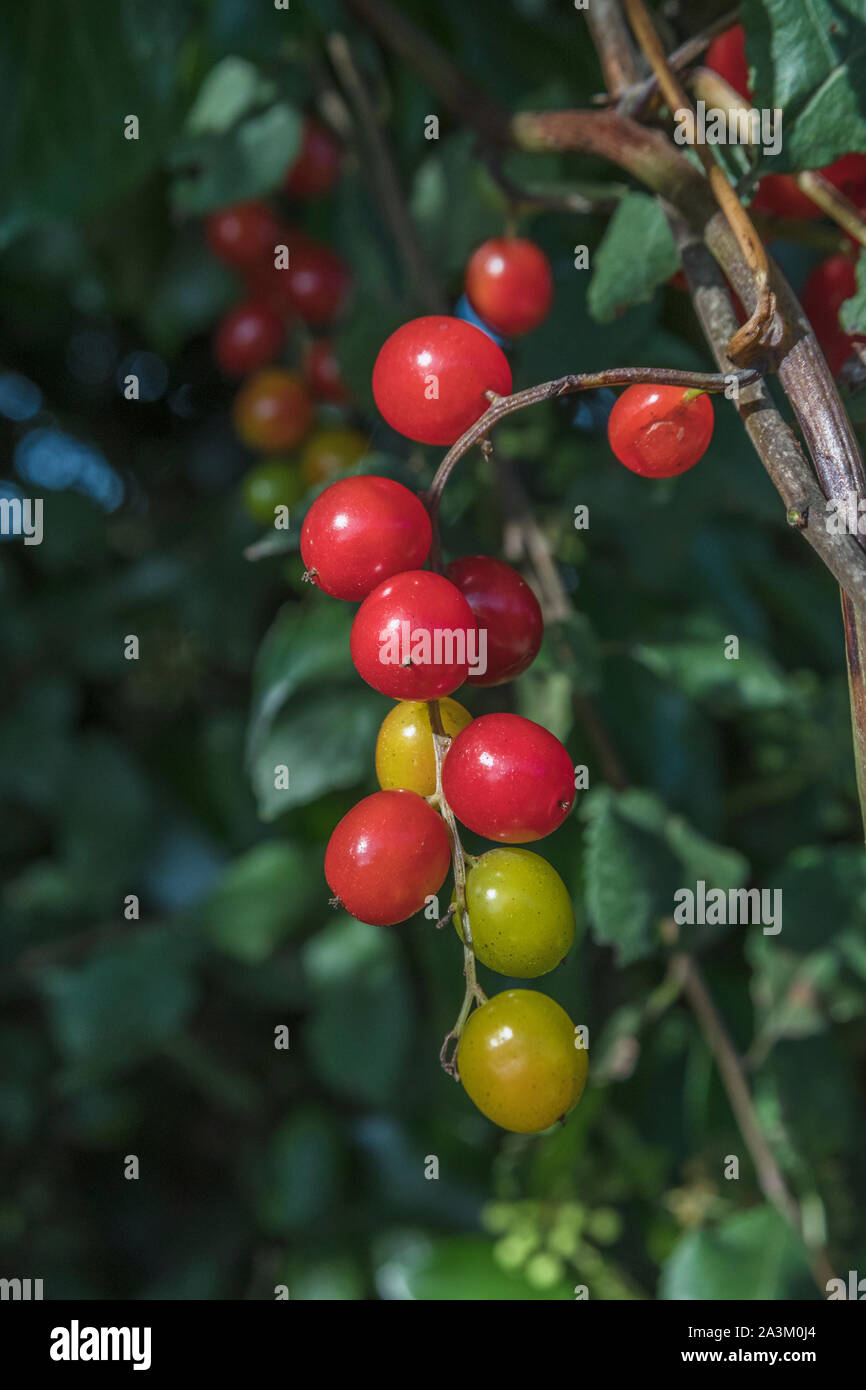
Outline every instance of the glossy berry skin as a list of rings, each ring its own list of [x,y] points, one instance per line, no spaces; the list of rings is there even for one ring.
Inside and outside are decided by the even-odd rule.
[[[467,265],[465,280],[466,295],[473,309],[495,331],[508,337],[517,337],[534,329],[547,317],[553,299],[553,278],[549,262],[543,251],[533,241],[523,238],[498,237],[488,240],[475,250]]]
[[[332,343],[325,339],[316,339],[310,345],[304,357],[304,375],[308,388],[315,399],[340,404],[349,400],[349,393],[341,377],[340,368]]]
[[[396,574],[373,590],[365,600],[355,617],[350,639],[351,657],[361,677],[373,688],[395,699],[430,700],[450,694],[466,680],[470,660],[475,656],[477,633],[471,609],[457,588],[440,574],[415,569]]]
[[[486,1117],[505,1130],[525,1134],[540,1133],[570,1113],[583,1093],[588,1071],[588,1050],[575,1046],[576,1037],[573,1024],[563,1009],[554,1000],[535,990],[514,989],[496,995],[470,1014],[459,1042],[457,1060],[460,1079],[469,1098]]]
[[[495,713],[478,717],[454,740],[444,760],[442,776],[444,796],[457,818],[470,830],[486,838],[510,844],[520,844],[538,840],[555,830],[570,812],[574,799],[574,770],[567,750],[547,729],[521,716],[509,713]]]
[[[630,470],[643,476],[657,478],[676,476],[692,467],[705,453],[713,433],[714,416],[711,398],[705,393],[686,401],[683,387],[650,385],[629,386],[619,397],[608,420],[608,439],[614,454]]]
[[[727,30],[712,41],[703,60],[704,66],[719,74],[732,88],[749,101],[751,101],[748,67],[745,51],[745,32],[743,26],[739,24]]]
[[[313,408],[305,386],[297,373],[277,368],[271,368],[258,372],[248,378],[236,396],[233,408],[233,417],[238,437],[250,448],[268,452],[277,452],[293,448],[306,434],[312,422]]]
[[[265,526],[274,526],[276,510],[279,506],[291,507],[303,494],[305,488],[297,465],[286,460],[273,459],[262,462],[247,473],[242,484],[242,498],[245,509],[252,519]]]
[[[267,204],[259,200],[236,204],[213,213],[207,218],[206,229],[207,241],[214,256],[229,266],[244,270],[273,260],[275,246],[280,242],[280,229],[276,218]]]
[[[265,303],[245,302],[230,311],[219,324],[214,341],[214,355],[221,370],[228,376],[242,377],[271,363],[278,357],[285,341],[285,322],[278,312]]]
[[[465,291],[460,297],[455,307],[454,312],[455,317],[467,322],[476,327],[483,332],[501,347],[505,346],[506,340],[503,336],[496,334],[492,328],[478,315],[471,305]]]
[[[304,444],[300,459],[301,470],[308,485],[319,484],[347,471],[359,462],[367,451],[367,436],[356,430],[344,426],[316,430]]]
[[[848,335],[840,325],[839,314],[842,303],[856,293],[856,274],[855,263],[845,255],[835,255],[819,263],[808,277],[801,294],[802,305],[834,375],[838,374],[851,352],[856,341],[863,341],[862,337]]]
[[[511,370],[501,349],[484,332],[458,318],[432,315],[409,321],[391,335],[380,350],[373,371],[373,393],[380,412],[393,429],[418,442],[441,446],[452,445],[490,406],[484,392],[489,390],[501,395],[511,394]]]
[[[432,540],[432,529],[428,513],[417,496],[397,481],[374,475],[359,475],[335,481],[318,496],[308,511],[303,524],[300,541],[301,554],[309,578],[325,592],[334,597],[359,602],[392,576],[408,569],[414,571],[426,560]]]
[[[315,326],[330,323],[338,317],[346,301],[350,285],[350,274],[343,262],[328,248],[305,238],[290,248],[288,269],[277,272],[284,287],[284,301],[305,323]]]
[[[450,867],[450,848],[444,822],[422,797],[411,791],[380,791],[363,799],[341,819],[330,838],[325,855],[325,876],[331,889],[351,915],[369,924],[388,926],[404,921],[424,907],[426,898],[439,892]]]
[[[411,790],[423,796],[431,796],[436,790],[435,756],[429,706],[423,701],[401,701],[392,708],[381,725],[376,743],[375,760],[377,780],[383,789],[401,788]],[[440,716],[445,734],[453,738],[471,722],[472,716],[459,702],[445,697],[439,702]]]
[[[314,198],[328,192],[339,179],[342,156],[341,148],[336,138],[327,127],[314,118],[307,117],[304,124],[300,149],[285,178],[284,189],[291,196],[298,199]]]
[[[547,861],[532,852],[517,847],[490,850],[468,869],[466,887],[466,901],[475,956],[488,968],[508,976],[527,979],[544,975],[560,964],[572,945],[575,933],[575,920],[571,898],[562,879]],[[454,922],[459,935],[463,935],[457,915]]]
[[[494,557],[480,555],[464,557],[448,564],[446,574],[465,596],[475,617],[479,632],[486,632],[487,658],[485,674],[469,675],[469,683],[478,686],[494,686],[511,680],[527,669],[537,655],[543,637],[543,620],[540,606],[531,588],[515,569]]]

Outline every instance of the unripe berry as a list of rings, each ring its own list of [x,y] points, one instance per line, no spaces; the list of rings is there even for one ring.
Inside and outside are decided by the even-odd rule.
[[[466,882],[466,900],[474,953],[485,966],[502,974],[525,979],[538,977],[554,969],[569,951],[575,936],[575,919],[571,898],[562,879],[547,861],[530,851],[518,848],[501,848],[488,851],[469,867]],[[458,914],[454,922],[459,935],[464,936]]]
[[[402,788],[412,790],[423,796],[431,796],[436,790],[435,754],[429,704],[422,701],[401,701],[395,705],[383,721],[378,734],[375,753],[375,763],[377,778],[382,789]],[[471,722],[472,716],[461,704],[449,697],[439,700],[440,717],[444,733],[452,738]]]
[[[457,1061],[461,1083],[470,1098],[487,1119],[509,1131],[526,1134],[539,1133],[568,1115],[583,1094],[588,1070],[587,1049],[577,1046],[574,1026],[565,1011],[554,1001],[538,991],[518,989],[497,994],[469,1015],[458,1046]]]

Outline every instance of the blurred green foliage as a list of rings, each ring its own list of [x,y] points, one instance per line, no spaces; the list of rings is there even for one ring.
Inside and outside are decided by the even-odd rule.
[[[467,253],[502,225],[507,206],[465,129],[337,3],[299,3],[286,12],[237,0],[57,8],[40,0],[3,13],[0,74],[10,117],[1,124],[5,203],[0,220],[0,369],[38,385],[40,409],[2,418],[6,483],[45,496],[44,544],[0,543],[2,961],[0,1259],[3,1274],[44,1278],[47,1298],[271,1298],[278,1283],[299,1299],[515,1299],[724,1298],[816,1297],[802,1249],[766,1203],[698,1024],[675,992],[665,996],[666,932],[677,885],[782,887],[785,927],[778,938],[741,926],[684,928],[747,1067],[759,1112],[789,1181],[844,1271],[866,1260],[866,879],[852,766],[838,593],[785,517],[733,411],[720,402],[709,456],[687,476],[652,486],[614,464],[604,439],[574,428],[574,398],[505,421],[495,442],[528,491],[576,611],[549,636],[537,665],[513,688],[462,693],[474,713],[509,707],[551,726],[591,775],[577,812],[544,847],[576,898],[579,944],[542,986],[589,1028],[595,1059],[589,1092],[566,1126],[538,1139],[496,1133],[438,1067],[438,1050],[463,993],[458,942],[422,920],[382,931],[332,912],[321,869],[325,841],[341,813],[375,787],[372,744],[388,703],[361,684],[348,660],[350,609],[302,585],[296,509],[289,550],[252,562],[242,552],[262,537],[240,510],[238,483],[250,459],[230,431],[231,388],[212,366],[208,334],[239,289],[205,252],[200,212],[244,196],[273,193],[297,146],[302,112],[330,82],[322,39],[335,26],[346,32],[384,123],[427,258],[449,303],[458,300]],[[552,259],[558,288],[550,320],[512,350],[516,385],[610,365],[709,366],[688,299],[663,283],[676,265],[655,205],[635,188],[612,220],[542,212],[526,224]],[[371,450],[362,467],[424,487],[439,459],[389,433],[371,406],[370,370],[389,329],[422,309],[372,187],[364,137],[351,144],[336,193],[298,215],[352,266],[355,296],[335,341]],[[777,0],[745,0],[759,95],[785,107],[791,168],[862,147],[862,47],[844,45],[865,20],[859,0],[796,9]],[[581,15],[550,0],[400,5],[511,109],[586,103],[602,83]],[[442,514],[447,554],[502,550],[503,515],[491,465],[470,455],[449,485]],[[511,158],[514,180],[567,188],[623,179],[588,157]],[[632,785],[614,790],[583,715],[590,695]],[[670,47],[721,9],[667,4],[661,24]],[[23,448],[38,430],[60,432],[38,474],[22,474]],[[819,51],[809,26],[830,9],[841,17],[835,52]],[[152,396],[127,402],[121,384],[135,360]],[[574,271],[574,245],[587,244],[593,272]],[[833,108],[808,100],[833,74]],[[438,143],[422,136],[429,111],[443,120]],[[740,1156],[739,1182],[722,1177],[727,1154]],[[140,1157],[140,1180],[123,1179],[125,1155]],[[122,139],[127,114],[139,116],[140,140]],[[728,635],[741,639],[738,661],[721,657]],[[289,790],[274,789],[277,763],[290,767]],[[810,256],[782,252],[801,279]],[[139,660],[123,658],[128,634],[140,638]],[[575,507],[589,507],[589,530],[574,528]]]

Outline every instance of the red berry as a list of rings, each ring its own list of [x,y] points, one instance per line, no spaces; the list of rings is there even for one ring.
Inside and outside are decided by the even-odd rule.
[[[309,346],[304,359],[304,371],[305,379],[312,395],[317,399],[340,404],[349,400],[349,394],[342,380],[339,364],[331,342],[324,339],[316,339]]]
[[[325,874],[328,884],[349,913],[368,924],[387,926],[402,922],[425,906],[425,900],[439,891],[449,870],[450,856],[448,837],[443,821],[422,796],[409,790],[386,790],[367,796],[345,815],[333,831],[325,853]]]
[[[340,258],[327,248],[304,237],[294,241],[289,250],[289,265],[287,270],[274,270],[275,285],[286,308],[295,311],[307,324],[316,325],[328,323],[338,316],[346,300],[350,283],[349,272]]]
[[[742,25],[738,24],[720,35],[711,42],[704,59],[704,65],[719,74],[742,96],[751,102],[751,93],[749,85],[748,65],[745,52],[745,32]]]
[[[856,293],[856,271],[854,262],[844,255],[834,255],[820,262],[808,277],[801,296],[802,305],[834,375],[838,373],[851,353],[855,342],[864,340],[863,335],[847,335],[839,322],[839,313],[842,303]]]
[[[287,172],[284,183],[284,189],[290,196],[300,199],[316,197],[330,190],[339,178],[342,155],[340,145],[328,128],[313,118],[307,118],[304,125],[300,149],[294,162]]]
[[[487,838],[513,844],[525,843],[544,837],[562,824],[574,801],[574,771],[568,751],[548,730],[524,717],[507,713],[495,713],[478,717],[455,738],[444,760],[442,775],[444,796],[457,818],[472,831]]]
[[[233,408],[233,418],[238,435],[248,447],[271,453],[293,448],[307,432],[312,421],[313,408],[304,384],[295,373],[272,367],[249,377],[236,396]]]
[[[751,209],[796,220],[813,220],[823,216],[822,210],[799,186],[793,176],[785,174],[767,174],[761,180],[751,205]]]
[[[866,154],[858,153],[847,153],[820,171],[826,179],[847,196],[852,197],[863,192],[866,185]]]
[[[543,633],[543,620],[540,606],[531,588],[517,571],[507,564],[493,557],[479,555],[463,557],[449,564],[446,570],[447,577],[460,589],[472,609],[480,635],[486,633],[486,672],[468,676],[469,683],[478,686],[494,686],[513,679],[527,669],[538,653]]]
[[[227,375],[240,377],[269,364],[278,356],[285,340],[285,323],[281,316],[267,304],[246,301],[229,312],[219,324],[214,340],[214,354],[220,367]]]
[[[303,524],[300,543],[301,554],[309,575],[324,592],[341,599],[360,601],[385,580],[405,570],[417,570],[425,562],[431,546],[432,530],[429,515],[419,498],[400,483],[381,476],[361,475],[341,479],[328,486],[311,505]]]
[[[500,395],[510,395],[512,380],[510,367],[501,349],[480,329],[455,317],[429,315],[407,322],[388,338],[378,354],[373,373],[373,394],[381,414],[394,429],[417,442],[436,445],[452,445],[490,406],[484,392],[492,391]]]
[[[219,259],[232,267],[245,269],[273,258],[275,246],[280,242],[280,227],[268,204],[258,201],[250,201],[228,207],[210,215],[206,225],[206,236],[213,254]]]
[[[615,456],[634,473],[656,478],[676,476],[690,468],[700,459],[708,447],[713,431],[714,417],[711,399],[705,392],[688,400],[682,387],[662,385],[635,385],[627,388],[618,398],[608,419],[608,439]]]
[[[429,700],[449,695],[466,680],[469,668],[477,656],[478,635],[471,608],[454,584],[439,574],[416,569],[394,575],[373,589],[356,613],[350,641],[352,659],[361,677],[375,689],[395,699]]]
[[[529,239],[500,237],[488,240],[475,250],[468,263],[465,278],[465,292],[473,309],[496,332],[509,337],[516,337],[537,327],[548,314],[553,296],[553,280],[550,265],[544,252]]]

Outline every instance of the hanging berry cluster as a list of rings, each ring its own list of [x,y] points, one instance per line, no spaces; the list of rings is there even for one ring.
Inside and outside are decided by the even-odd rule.
[[[575,769],[563,744],[539,723],[509,712],[473,716],[452,696],[462,685],[499,686],[526,671],[540,650],[543,616],[533,590],[515,569],[494,557],[470,554],[441,567],[429,503],[388,477],[361,475],[336,480],[315,499],[304,520],[300,544],[307,579],[335,598],[360,603],[349,636],[352,661],[365,683],[398,702],[380,727],[374,758],[381,790],[363,799],[336,825],[326,849],[325,874],[336,903],[364,922],[385,926],[400,923],[436,901],[452,867],[455,891],[447,913],[464,945],[467,987],[462,1010],[443,1048],[442,1061],[485,1115],[507,1130],[534,1134],[565,1118],[583,1093],[589,1063],[582,1035],[559,1004],[535,989],[509,989],[488,999],[475,979],[474,960],[510,978],[533,980],[556,968],[573,944],[576,920],[565,883],[545,859],[524,847],[554,832],[571,812],[575,794]],[[547,259],[533,242],[500,237],[479,248],[468,264],[465,294],[477,320],[433,315],[407,322],[384,342],[373,369],[373,392],[380,411],[392,428],[421,443],[452,447],[513,384],[509,362],[489,329],[513,337],[538,325],[550,307],[553,280]],[[621,395],[610,417],[609,436],[613,452],[628,468],[651,477],[670,476],[691,467],[709,445],[714,415],[708,395],[676,386],[634,385]],[[497,844],[477,857],[463,851],[460,826]]]

